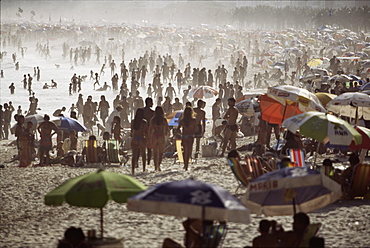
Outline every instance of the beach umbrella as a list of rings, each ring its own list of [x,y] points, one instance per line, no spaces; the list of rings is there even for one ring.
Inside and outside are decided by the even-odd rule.
[[[299,109],[297,105],[297,103],[292,102],[289,104],[283,105],[275,99],[271,98],[265,94],[259,97],[259,102],[261,110],[261,118],[271,124],[281,124],[286,118],[302,113]]]
[[[360,144],[356,144],[353,140],[351,143],[349,147],[349,148],[353,150],[368,149],[366,150],[370,149],[370,129],[369,129],[365,127],[360,126],[356,126],[355,128],[360,134],[362,138],[362,142]]]
[[[249,99],[247,99],[240,102],[235,105],[235,106],[239,112],[241,114],[244,116],[250,117],[255,115],[256,112],[260,112],[260,107],[258,101],[253,98]]]
[[[360,133],[353,127],[347,122],[333,115],[318,112],[310,111],[287,118],[282,124],[286,128],[293,133],[295,133],[299,130],[300,134],[307,137],[310,137],[326,144],[330,141],[330,145],[350,145],[353,139],[356,145],[361,143],[362,138]]]
[[[111,200],[120,203],[126,203],[128,198],[146,189],[146,187],[133,177],[123,174],[103,170],[99,169],[98,171],[82,175],[68,180],[56,188],[45,195],[44,200],[45,204],[51,206],[60,206],[65,202],[73,206],[81,207],[100,208],[101,239],[103,236],[103,207]]]
[[[58,130],[69,132],[72,130],[76,131],[77,132],[87,132],[88,130],[86,127],[77,120],[72,118],[66,117],[59,117],[59,120],[54,121],[54,122],[57,126],[60,129]]]
[[[242,198],[242,202],[250,209],[252,213],[259,214],[263,214],[267,216],[279,216],[292,215],[298,212],[310,212],[323,207],[334,202],[342,196],[341,185],[318,171],[310,169],[307,167],[288,167],[267,173],[250,182],[247,192]]]
[[[311,67],[316,67],[322,64],[324,62],[320,59],[310,59],[312,60],[308,61],[307,65]]]
[[[180,124],[178,123],[181,116],[183,112],[182,110],[178,110],[180,111],[175,111],[172,113],[168,115],[167,115],[166,119],[167,117],[168,126],[177,126]],[[172,114],[175,113],[175,115]],[[172,118],[170,117],[173,116]],[[169,117],[171,118],[168,118]]]
[[[272,98],[276,100],[285,106],[290,103],[295,102],[298,104],[298,108],[303,112],[312,111],[326,112],[325,108],[322,105],[318,98],[312,93],[305,89],[287,85],[282,85],[278,86],[275,86],[268,89],[267,95]]]
[[[206,220],[228,221],[246,224],[250,222],[250,213],[247,208],[226,190],[218,186],[194,180],[189,179],[180,181],[165,182],[151,187],[147,190],[129,198],[127,208],[132,211],[158,214],[162,214]]]
[[[236,98],[236,103],[238,103],[244,100],[250,99],[253,98],[258,97],[263,94],[265,93],[262,92],[248,92],[246,93],[242,96],[237,99]]]
[[[370,90],[370,83],[367,83],[363,85],[358,88],[362,91],[366,90]]]
[[[190,91],[187,96],[189,97],[198,98],[211,98],[217,95],[218,95],[218,91],[215,89],[209,86],[199,86],[190,90]]]
[[[326,107],[327,103],[331,101],[332,100],[337,97],[337,95],[324,92],[318,92],[314,94],[318,97],[318,98],[324,107]]]
[[[349,117],[354,118],[356,122],[362,117],[366,120],[370,120],[370,96],[364,93],[358,92],[347,92],[338,96],[332,100],[326,105],[328,110],[340,115]]]
[[[333,76],[329,78],[329,80],[334,81],[338,81],[343,83],[345,82],[349,82],[354,80],[350,77],[344,74],[339,75],[337,74],[338,75],[333,75]]]
[[[38,114],[33,114],[35,115],[31,115],[25,116],[25,126],[28,121],[32,122],[33,123],[32,130],[36,130],[36,129],[40,123],[44,122],[44,115]],[[50,117],[50,121],[54,122],[59,120],[59,118],[57,117],[52,117],[54,116]],[[13,135],[17,124],[14,124],[10,129],[10,130]]]

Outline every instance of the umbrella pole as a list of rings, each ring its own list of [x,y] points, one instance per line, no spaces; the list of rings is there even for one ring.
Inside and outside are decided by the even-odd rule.
[[[355,119],[355,126],[359,125],[358,124],[358,106],[356,106]]]
[[[321,143],[321,142],[318,141],[317,149],[315,153],[314,162],[313,168],[314,167],[315,169],[316,165],[317,155],[318,154]]]
[[[295,198],[294,196],[292,200],[293,202],[293,206],[294,216],[296,213],[296,209]]]
[[[101,235],[101,239],[103,239],[103,208],[100,208],[100,221]]]
[[[279,130],[278,134],[279,132],[279,137],[275,137],[277,138],[276,151],[278,151],[280,138],[280,132],[281,134],[280,129],[281,126],[279,124]],[[287,107],[287,103],[286,103],[283,114],[282,121],[282,122],[284,121]]]

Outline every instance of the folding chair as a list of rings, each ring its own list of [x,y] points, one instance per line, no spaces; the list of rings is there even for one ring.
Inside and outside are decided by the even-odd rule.
[[[305,167],[305,153],[304,149],[298,149],[290,148],[292,149],[287,149],[287,152],[290,158],[291,162],[293,162],[295,163],[294,167]]]
[[[225,224],[222,224],[218,225],[207,225],[204,229],[202,241],[202,246],[200,247],[209,248],[214,248],[221,247],[223,240],[226,235],[227,231],[227,225]]]
[[[84,149],[86,158],[86,162],[89,164],[100,163],[100,159],[99,158],[97,141],[95,140],[85,140],[84,143]]]
[[[302,237],[298,246],[295,247],[309,247],[309,243],[310,239],[316,235],[321,226],[321,223],[313,223],[308,226],[304,232]]]
[[[120,147],[119,141],[117,140],[107,140],[104,142],[106,153],[106,158],[109,163],[117,163],[121,164],[122,162],[122,160],[119,153]]]
[[[245,161],[249,168],[249,170],[252,176],[252,180],[257,178],[262,175],[266,173],[268,171],[264,171],[261,161],[257,156],[246,155],[245,157]]]
[[[357,164],[354,169],[354,173],[352,177],[351,184],[350,196],[353,197],[363,197],[369,192],[370,182],[370,164]]]
[[[233,173],[239,184],[235,192],[237,192],[240,187],[242,186],[247,187],[251,178],[251,173],[250,175],[249,169],[245,163],[245,165],[241,165],[237,158],[232,157],[228,157],[228,162]]]

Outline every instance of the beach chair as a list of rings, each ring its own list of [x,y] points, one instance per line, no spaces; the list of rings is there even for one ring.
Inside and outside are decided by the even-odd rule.
[[[246,164],[245,165],[241,165],[238,159],[234,157],[229,157],[228,160],[228,162],[233,173],[239,184],[235,192],[237,192],[240,187],[242,186],[247,187],[251,178],[251,175],[249,171],[250,171]]]
[[[314,224],[310,224],[306,229],[305,232],[304,232],[299,244],[295,247],[309,247],[309,243],[310,239],[316,235],[321,226],[321,223],[312,223]]]
[[[246,155],[245,157],[245,161],[249,169],[249,171],[251,174],[251,178],[252,180],[255,179],[264,174],[268,171],[263,168],[262,158],[257,156]]]
[[[352,197],[364,197],[368,192],[369,194],[370,180],[370,164],[357,164],[354,169],[354,171],[351,182],[350,195]]]
[[[287,149],[287,152],[290,158],[291,162],[293,162],[295,163],[294,167],[305,167],[305,153],[304,149],[296,149],[290,148],[292,149]]]
[[[202,246],[200,247],[209,248],[214,248],[221,247],[223,240],[226,235],[227,231],[227,225],[225,224],[222,224],[218,225],[207,225],[204,229],[202,241]]]
[[[118,140],[107,140],[104,142],[106,154],[106,158],[109,163],[117,163],[122,164],[122,160],[119,153],[120,149],[120,145]]]
[[[84,149],[86,158],[86,162],[89,164],[100,163],[97,141],[95,140],[85,140],[84,143]]]

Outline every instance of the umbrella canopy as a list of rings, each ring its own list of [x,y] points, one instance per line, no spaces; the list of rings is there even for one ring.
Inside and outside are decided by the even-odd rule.
[[[316,67],[324,63],[323,62],[321,59],[310,59],[312,60],[308,61],[307,65],[311,67]]]
[[[183,112],[181,109],[180,111],[176,111],[168,115],[167,117],[171,116],[173,116],[173,118],[169,119],[168,117],[167,119],[169,127],[170,126],[177,126],[180,124],[178,123],[181,116]],[[174,116],[173,113],[174,113],[176,112],[176,113]]]
[[[366,150],[370,149],[370,129],[360,126],[355,127],[355,129],[360,133],[362,138],[362,142],[361,143],[356,145],[354,141],[352,141],[349,147],[349,148],[353,150],[368,149]]]
[[[328,79],[331,81],[338,81],[343,83],[352,81],[354,80],[350,77],[344,74],[339,75],[337,74],[338,75],[334,75]]]
[[[370,83],[367,83],[365,84],[358,88],[362,91],[365,90],[370,90]]]
[[[190,91],[187,96],[189,97],[198,98],[211,98],[217,95],[218,95],[218,91],[215,89],[209,86],[199,86],[190,90]]]
[[[265,93],[261,92],[256,91],[258,92],[248,92],[246,93],[242,96],[237,99],[236,98],[236,103],[238,103],[244,100],[253,98],[258,97],[263,94]]]
[[[338,200],[341,196],[341,185],[319,172],[305,167],[289,167],[280,170],[269,172],[254,180],[249,184],[248,189],[242,200],[249,209],[254,213],[259,214],[263,214],[267,216],[275,216],[292,215],[296,212],[309,212],[323,207]]]
[[[255,115],[256,112],[260,112],[260,108],[259,104],[256,100],[252,98],[253,99],[247,99],[240,102],[235,105],[235,106],[239,112],[241,114],[244,116],[250,117]]]
[[[318,98],[312,93],[305,89],[299,88],[294,86],[284,85],[276,86],[268,88],[267,95],[272,98],[278,101],[283,105],[289,104],[293,102],[298,103],[298,107],[302,112],[313,111],[326,112],[325,108],[322,105]]]
[[[56,188],[45,195],[44,199],[45,205],[55,206],[59,206],[66,202],[70,205],[80,207],[101,208],[101,237],[103,237],[103,214],[102,209],[110,199],[118,203],[126,203],[128,198],[146,189],[147,188],[134,178],[126,175],[102,170],[98,170],[97,172],[88,173],[66,181]]]
[[[259,101],[261,110],[261,118],[271,124],[281,124],[286,118],[302,113],[299,109],[297,105],[297,103],[293,103],[285,105],[286,106],[283,105],[278,101],[264,94],[259,97]]]
[[[65,131],[70,132],[71,130],[75,130],[77,132],[87,132],[88,130],[86,127],[77,120],[72,118],[66,117],[59,117],[59,120],[55,121],[54,122],[61,131]]]
[[[340,115],[349,117],[354,118],[357,120],[362,117],[366,120],[370,120],[370,96],[364,93],[356,92],[348,92],[340,95],[330,101],[327,105],[328,110]]]
[[[44,115],[36,114],[33,115],[25,116],[25,124],[30,121],[33,123],[32,130],[36,130],[36,129],[40,123],[44,122]],[[54,122],[59,120],[59,118],[57,117],[50,117],[50,121]],[[12,134],[14,133],[15,129],[17,124],[14,124],[10,129]]]
[[[347,122],[343,120],[332,115],[318,112],[311,111],[287,118],[282,124],[284,126],[289,130],[295,134],[299,129],[300,134],[309,137],[313,138],[325,144],[330,141],[330,145],[348,145],[354,140],[355,144],[360,144],[362,139],[360,133],[355,129]]]
[[[128,201],[128,209],[134,211],[159,214],[163,214],[207,220],[229,221],[241,223],[250,223],[250,213],[248,209],[226,190],[218,186],[189,179],[180,181],[167,182],[156,185],[132,197]]]
[[[315,93],[315,94],[318,98],[324,107],[326,107],[327,103],[331,101],[332,100],[337,97],[337,95],[323,92],[317,92],[319,93]]]

